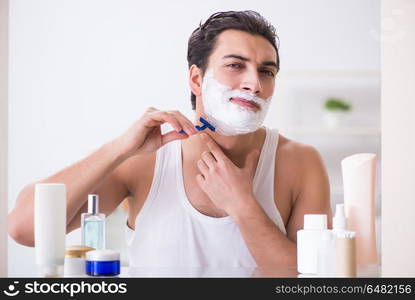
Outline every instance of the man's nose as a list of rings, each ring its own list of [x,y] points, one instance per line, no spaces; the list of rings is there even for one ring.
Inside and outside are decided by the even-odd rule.
[[[260,80],[257,72],[247,72],[245,75],[241,84],[241,89],[251,94],[259,95],[262,91],[262,88]]]

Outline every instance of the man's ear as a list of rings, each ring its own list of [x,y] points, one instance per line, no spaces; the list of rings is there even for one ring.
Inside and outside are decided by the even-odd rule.
[[[202,73],[201,69],[194,64],[190,67],[189,72],[189,84],[192,92],[195,96],[199,96],[201,95],[202,85]]]

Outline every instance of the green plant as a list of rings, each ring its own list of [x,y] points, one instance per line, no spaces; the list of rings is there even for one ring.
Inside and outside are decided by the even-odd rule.
[[[351,109],[351,105],[348,103],[347,103],[341,99],[337,98],[327,98],[324,105],[327,110],[332,111],[348,111]]]

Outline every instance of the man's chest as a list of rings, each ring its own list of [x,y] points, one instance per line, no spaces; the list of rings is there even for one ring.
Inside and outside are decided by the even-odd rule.
[[[195,163],[187,162],[183,162],[183,183],[186,196],[186,201],[189,201],[192,206],[202,214],[213,217],[222,217],[227,216],[227,212],[215,206],[208,196],[200,187],[196,180],[196,176],[200,173]],[[292,194],[290,190],[292,188],[292,184],[286,180],[284,178],[280,173],[282,171],[276,168],[274,170],[275,174],[273,179],[270,180],[274,190],[274,194],[270,195],[273,199],[280,214],[284,222],[286,226],[291,210],[291,205],[292,201],[291,196]]]

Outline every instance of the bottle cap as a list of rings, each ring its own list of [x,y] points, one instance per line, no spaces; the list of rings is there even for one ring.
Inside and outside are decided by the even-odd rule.
[[[95,194],[89,194],[88,197],[88,213],[93,214],[97,214],[99,211],[99,196]]]
[[[120,256],[119,252],[107,249],[103,250],[95,250],[86,252],[86,260],[91,261],[118,261],[120,260]]]
[[[86,253],[89,251],[95,250],[96,249],[91,247],[80,245],[75,245],[73,246],[68,246],[65,251],[65,255],[66,257],[79,258],[85,258]]]
[[[345,215],[344,204],[336,204],[336,210],[335,215],[333,219],[333,229],[338,230],[346,230],[347,228],[347,220]]]
[[[304,229],[315,230],[322,230],[327,229],[327,215],[323,214],[305,214],[304,217]]]

